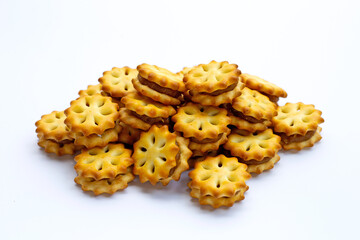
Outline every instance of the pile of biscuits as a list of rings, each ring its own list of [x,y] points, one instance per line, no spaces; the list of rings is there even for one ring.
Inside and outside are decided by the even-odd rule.
[[[97,85],[91,85],[85,90],[79,91],[79,97],[70,103],[70,107],[63,111],[56,111],[42,116],[36,125],[39,146],[49,153],[54,153],[60,156],[66,154],[74,155],[80,151],[75,157],[76,183],[80,185],[84,191],[91,191],[96,195],[105,193],[112,194],[127,187],[129,183],[138,175],[141,183],[149,181],[153,186],[159,182],[165,187],[171,180],[178,181],[185,170],[191,169],[189,176],[191,180],[188,184],[191,196],[198,199],[201,205],[210,205],[215,208],[222,206],[230,207],[237,201],[244,199],[244,195],[248,188],[246,182],[251,176],[272,168],[280,159],[278,154],[279,150],[300,150],[312,146],[321,139],[319,124],[323,122],[322,113],[311,104],[295,103],[287,103],[283,106],[277,106],[278,99],[287,97],[287,93],[281,88],[256,76],[241,73],[237,65],[226,62],[213,62],[185,68],[177,74],[155,65],[141,64],[136,69],[115,67],[110,71],[104,72]]]

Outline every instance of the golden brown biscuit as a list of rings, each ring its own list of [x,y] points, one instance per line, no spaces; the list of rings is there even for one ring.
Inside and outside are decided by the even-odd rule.
[[[143,95],[148,97],[154,100],[155,101],[162,103],[166,105],[178,105],[180,104],[182,99],[181,96],[177,96],[177,94],[174,94],[175,97],[167,95],[168,94],[161,93],[153,89],[148,86],[141,83],[138,78],[134,78],[132,81],[134,87],[137,91]],[[158,89],[159,90],[161,87]]]
[[[233,111],[233,115],[240,116],[236,113],[241,113],[247,117],[250,117],[254,119],[253,121],[247,118],[246,120],[254,122],[267,120],[271,120],[275,116],[277,115],[276,106],[273,102],[270,101],[268,97],[254,90],[245,87],[242,91],[242,93],[239,97],[235,98],[233,102],[232,107],[235,111]]]
[[[73,136],[75,140],[74,142],[76,146],[83,146],[89,149],[91,148],[98,147],[103,147],[107,145],[108,143],[112,142],[116,142],[118,139],[119,132],[123,131],[122,130],[122,127],[117,123],[115,127],[115,128],[105,130],[105,132],[104,133],[100,135],[96,134],[92,134],[88,136],[85,136],[81,133],[74,133]]]
[[[75,154],[76,150],[77,150],[75,145],[74,144],[73,140],[66,140],[58,142],[57,142],[53,140],[44,139],[43,137],[38,136],[39,138],[38,145],[43,148],[44,148],[44,151],[48,153],[54,153],[59,156],[66,155],[71,155]]]
[[[190,195],[195,198],[199,198],[201,204],[209,204],[215,208],[222,206],[232,206],[235,201],[243,200],[244,196],[243,194],[248,188],[245,181],[251,178],[251,175],[246,171],[247,167],[245,164],[239,163],[236,157],[228,158],[223,155],[219,155],[215,157],[207,157],[204,161],[195,163],[195,169],[189,173],[189,177],[192,179],[188,186],[192,189]],[[227,198],[229,202],[223,201]]]
[[[168,118],[152,118],[142,115],[138,115],[135,113],[125,108],[121,108],[119,112],[119,120],[123,122],[133,128],[143,130],[145,131],[149,129],[152,125],[156,125],[160,126],[166,124],[168,124]]]
[[[274,157],[277,152],[282,148],[280,144],[281,138],[273,133],[272,129],[268,129],[264,131],[257,133],[250,133],[249,135],[245,135],[242,133],[235,130],[228,137],[228,142],[224,146],[225,149],[230,150],[232,155],[241,158],[243,162],[255,160],[256,161],[261,161],[265,158],[270,158]]]
[[[142,183],[149,181],[153,185],[160,181],[169,177],[171,169],[175,167],[180,156],[179,153],[180,149],[176,141],[177,135],[168,131],[168,126],[163,126],[160,128],[154,125],[150,129],[148,132],[141,133],[140,138],[134,145],[134,151],[133,158],[135,162],[133,171],[135,175],[139,175],[140,180]]]
[[[184,137],[188,138],[193,137],[201,141],[207,138],[212,139],[218,138],[220,134],[221,134],[229,130],[227,126],[232,120],[227,116],[227,111],[228,110],[210,106],[203,106],[199,104],[195,104],[190,102],[184,106],[179,108],[177,114],[172,117],[172,119],[175,123],[174,128],[175,130],[183,133]]]
[[[100,84],[96,84],[98,85],[88,85],[87,89],[85,90],[80,90],[78,94],[79,94],[80,97],[85,96],[92,96],[96,94],[101,94],[99,95],[107,96],[107,92],[106,94],[103,90],[102,92],[102,85]]]
[[[187,92],[184,93],[185,96],[192,101],[207,106],[218,106],[222,104],[231,103],[232,103],[233,99],[241,95],[241,90],[243,89],[244,85],[239,81],[232,90],[222,92],[216,95],[213,95],[205,93],[198,92],[191,90]]]
[[[77,99],[71,102],[71,106],[67,109],[65,111],[66,116],[65,123],[73,132],[79,132],[88,137],[91,134],[97,134],[101,135],[105,130],[115,127],[115,121],[119,118],[118,108],[119,106],[115,103],[113,103],[111,98],[102,96],[98,94],[90,96],[84,96]]]
[[[241,73],[236,64],[230,64],[226,61],[220,62],[212,61],[208,64],[201,64],[195,67],[186,74],[185,75],[183,80],[188,90],[194,90],[198,92],[203,92],[210,93],[227,88],[231,85],[235,84],[239,81],[239,77]]]
[[[231,117],[231,121],[230,125],[232,125],[236,127],[236,128],[240,130],[244,130],[250,133],[263,131],[267,129],[272,124],[271,121],[267,120],[257,123],[252,123],[242,118],[235,116],[230,113],[229,114],[230,119]]]
[[[40,120],[38,120],[35,124],[37,128],[36,129],[36,134],[37,132],[39,138],[43,138],[45,140],[53,140],[57,142],[63,141],[66,140],[72,140],[70,129],[66,126],[64,122],[66,118],[66,116],[63,111],[54,111],[49,114],[43,115]]]
[[[139,72],[140,77],[146,80],[156,84],[161,87],[181,92],[183,92],[186,90],[184,82],[182,80],[181,76],[178,75],[164,68],[159,67],[154,65],[144,64],[142,64],[136,67]]]
[[[95,180],[94,178],[77,176],[74,180],[77,184],[81,185],[83,191],[90,191],[94,192],[95,195],[98,195],[104,193],[112,194],[119,190],[125,189],[128,185],[128,183],[132,181],[135,177],[132,172],[132,168],[130,166],[125,173],[120,173],[114,178],[107,178],[99,180]]]
[[[189,166],[188,161],[192,154],[191,150],[188,148],[189,142],[189,140],[184,138],[180,136],[177,136],[176,141],[176,143],[179,147],[178,157],[176,159],[176,166],[171,169],[169,173],[169,177],[168,177],[159,181],[165,186],[172,180],[178,181],[180,178],[181,174],[185,171],[189,169]]]
[[[305,140],[304,139],[301,141],[295,142],[285,143],[282,141],[281,143],[284,150],[289,150],[291,149],[300,150],[304,148],[311,147],[317,142],[321,140],[322,138],[320,134],[320,133],[322,129],[321,127],[318,127],[316,131],[315,130],[311,137]]]
[[[119,124],[122,128],[123,129],[119,132],[118,139],[119,142],[132,145],[135,142],[139,140],[141,131],[139,129],[133,128],[129,126],[122,122],[119,122]]]
[[[218,139],[214,142],[201,143],[201,141],[196,141],[196,139],[192,139],[192,141],[190,141],[189,147],[192,151],[196,151],[204,153],[218,150],[220,146],[221,145],[227,142],[228,139],[227,136],[230,132],[231,130],[229,129],[225,131],[227,132],[222,133],[219,139]]]
[[[168,106],[155,101],[147,97],[141,95],[137,93],[132,93],[122,98],[121,102],[124,104],[127,109],[137,113],[139,115],[145,115],[152,118],[160,117],[163,118],[167,118],[173,115],[177,112],[175,110],[172,106]]]
[[[86,178],[92,178],[96,180],[107,179],[111,179],[115,178],[118,174],[122,173],[126,173],[128,168],[135,162],[131,157],[132,151],[125,148],[123,144],[109,144],[104,147],[97,147],[90,149],[83,149],[81,153],[75,157],[76,164],[75,164],[74,168],[79,176]]]
[[[304,136],[309,131],[316,131],[319,124],[324,122],[324,120],[321,116],[322,112],[318,110],[312,104],[308,105],[300,102],[298,103],[287,103],[283,106],[278,107],[278,115],[272,119],[274,127],[274,131],[278,133],[284,133],[288,136],[296,134]]]
[[[253,173],[260,174],[264,171],[269,170],[273,168],[275,164],[276,163],[280,160],[280,156],[278,154],[274,154],[276,155],[269,160],[263,163],[257,164],[247,164],[248,166],[247,170],[249,173]]]
[[[139,72],[135,69],[130,68],[126,66],[121,68],[114,67],[111,71],[107,71],[103,73],[103,77],[100,78],[99,81],[101,83],[103,91],[109,94],[113,97],[123,97],[130,93],[135,91],[135,90],[132,84],[132,79],[137,77],[138,73]]]
[[[286,99],[287,95],[286,91],[276,85],[261,78],[253,75],[247,74],[241,74],[241,76],[242,80],[246,87],[250,88],[251,89],[256,90],[266,95],[277,97],[282,97]]]

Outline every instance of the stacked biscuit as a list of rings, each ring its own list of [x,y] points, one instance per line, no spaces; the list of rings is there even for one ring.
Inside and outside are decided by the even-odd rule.
[[[142,183],[149,181],[153,186],[159,182],[165,186],[172,180],[178,181],[184,171],[193,168],[189,175],[191,180],[188,184],[191,196],[198,199],[200,204],[209,205],[215,208],[222,206],[231,206],[237,201],[243,200],[248,187],[245,182],[251,177],[250,173],[259,174],[274,167],[275,163],[279,161],[279,150],[301,149],[312,146],[321,139],[319,124],[324,121],[319,110],[313,106],[300,103],[288,103],[283,106],[277,104],[279,97],[286,97],[287,93],[279,87],[256,76],[241,73],[237,65],[224,62],[211,61],[210,63],[186,68],[177,73],[150,64],[141,64],[135,70],[128,67],[117,68],[104,72],[97,85],[89,85],[87,89],[79,92],[79,98],[71,102],[69,108],[60,112],[55,111],[46,115],[36,122],[39,146],[43,147],[45,151],[59,155],[74,154],[81,149],[81,153],[75,157],[76,182],[86,191],[92,191],[96,195],[104,193],[112,194],[125,188],[137,175]]]

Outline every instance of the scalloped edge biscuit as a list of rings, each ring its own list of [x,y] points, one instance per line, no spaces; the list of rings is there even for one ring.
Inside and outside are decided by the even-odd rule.
[[[205,106],[218,106],[222,104],[231,103],[232,103],[235,98],[241,95],[241,90],[243,89],[244,85],[239,81],[234,89],[230,91],[225,92],[216,96],[194,92],[194,93],[193,97],[190,92],[185,92],[184,95],[189,99],[194,102],[199,103]]]
[[[224,132],[219,140],[215,142],[211,143],[198,143],[190,141],[189,148],[193,151],[198,151],[204,153],[206,153],[210,151],[214,151],[218,150],[220,146],[228,141],[227,135],[229,134],[231,130],[229,128],[228,131]]]
[[[241,77],[244,84],[249,88],[264,93],[268,95],[285,98],[287,97],[287,95],[286,91],[276,85],[261,78],[257,76],[244,73],[245,74],[241,74]]]
[[[283,144],[282,142],[282,146],[284,150],[290,150],[292,149],[300,151],[302,149],[314,146],[315,143],[320,141],[322,139],[322,135],[321,137],[320,133],[322,129],[321,127],[318,127],[313,136],[309,139],[305,141],[299,142],[295,142],[288,144]]]
[[[259,123],[253,123],[246,121],[246,120],[239,117],[237,117],[229,113],[229,117],[231,118],[231,122],[229,125],[235,126],[237,129],[241,130],[245,130],[252,133],[255,132],[260,131],[264,131],[273,124],[272,123],[272,122],[268,120],[263,121],[265,122]]]
[[[135,69],[130,68],[126,66],[121,68],[115,67],[113,67],[112,70],[104,72],[102,77],[97,80],[101,83],[103,91],[109,94],[113,97],[123,97],[130,93],[135,91],[135,89],[132,84],[132,79],[137,77],[138,73],[139,72]]]
[[[275,156],[268,161],[264,163],[258,164],[249,164],[247,170],[249,173],[253,173],[260,174],[264,171],[269,170],[273,168],[276,162],[277,163],[280,159],[280,157],[277,153]]]
[[[131,93],[121,99],[121,101],[125,106],[127,109],[135,112],[140,115],[145,115],[152,118],[160,117],[163,118],[167,118],[170,116],[174,115],[177,111],[171,106],[165,105],[155,101],[145,96],[143,96],[137,93]]]
[[[196,66],[185,75],[183,80],[187,89],[190,90],[194,90],[198,92],[205,92],[210,93],[218,90],[227,88],[227,87],[238,82],[241,72],[236,64],[229,64],[227,61],[217,62],[214,60],[207,64],[200,64]],[[206,80],[199,81],[199,77],[200,77]],[[225,69],[221,72],[220,69]]]

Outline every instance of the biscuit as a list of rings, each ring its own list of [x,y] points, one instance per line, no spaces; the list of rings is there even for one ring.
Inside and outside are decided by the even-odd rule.
[[[99,95],[107,96],[107,92],[106,94],[103,90],[102,92],[102,85],[100,84],[96,84],[98,85],[88,85],[87,89],[85,90],[80,90],[78,93],[80,97],[85,96],[92,96],[96,94],[101,94]]]
[[[200,162],[206,159],[207,156],[214,156],[212,157],[219,155],[219,150],[210,151],[206,152],[205,153],[197,150],[192,150],[193,153],[190,159],[188,160],[189,168],[194,168],[196,162]]]
[[[168,124],[168,119],[160,118],[152,118],[144,116],[137,115],[133,112],[125,108],[121,108],[119,112],[119,119],[127,125],[128,125],[133,128],[142,130],[147,131],[153,124],[157,125],[161,125]]]
[[[272,119],[273,124],[275,132],[280,133],[284,133],[288,136],[296,134],[302,136],[306,135],[308,131],[313,131],[315,132],[319,124],[324,122],[324,120],[321,116],[322,112],[318,110],[312,104],[308,105],[300,102],[298,103],[287,103],[283,106],[278,107],[278,115]]]
[[[92,178],[95,180],[107,179],[111,179],[115,178],[119,174],[126,173],[128,168],[133,165],[134,161],[131,157],[132,151],[125,148],[123,144],[109,144],[104,147],[97,147],[90,149],[83,149],[81,153],[75,157],[76,163],[74,167],[79,177]]]
[[[276,163],[280,160],[280,156],[278,154],[274,154],[276,155],[269,160],[263,163],[259,164],[247,164],[248,166],[247,170],[249,173],[253,173],[260,174],[264,171],[269,170],[273,168],[275,164]]]
[[[130,93],[135,91],[135,90],[132,84],[132,79],[137,77],[138,73],[139,72],[135,69],[130,68],[126,66],[121,68],[114,67],[111,71],[107,71],[103,73],[103,77],[99,78],[99,82],[101,83],[103,91],[109,94],[113,97],[123,97]]]
[[[53,140],[57,142],[63,141],[66,140],[72,140],[70,129],[65,125],[64,121],[66,118],[66,114],[65,116],[64,111],[54,111],[49,114],[43,115],[40,120],[38,120],[35,124],[37,128],[36,129],[36,134],[37,132],[39,138],[43,138],[45,140]]]
[[[172,117],[172,121],[175,121],[174,129],[179,132],[183,133],[184,137],[188,138],[193,137],[200,141],[207,138],[212,139],[218,138],[220,134],[221,134],[229,130],[227,126],[231,121],[230,117],[227,116],[227,110],[211,106],[203,106],[199,104],[195,104],[190,102],[183,106],[179,108],[177,114]]]
[[[192,151],[196,151],[204,153],[218,150],[220,146],[221,145],[227,142],[228,139],[227,136],[229,134],[231,130],[229,128],[226,132],[222,133],[220,137],[217,141],[213,142],[203,143],[195,142],[193,138],[193,141],[190,141],[189,147]]]
[[[169,173],[169,177],[160,180],[160,181],[165,187],[172,180],[178,181],[180,178],[181,174],[185,171],[189,169],[189,166],[188,161],[192,154],[192,151],[188,148],[189,142],[189,140],[184,138],[180,136],[177,136],[176,140],[176,144],[180,147],[178,155],[180,156],[176,158],[176,166],[171,169]]]
[[[66,155],[71,155],[75,154],[76,150],[77,150],[75,144],[74,146],[74,142],[70,140],[66,140],[58,142],[57,142],[53,140],[44,139],[43,137],[37,136],[39,137],[38,144],[40,147],[44,148],[44,151],[48,153],[54,153],[59,156]]]
[[[238,97],[233,100],[232,108],[236,111],[232,111],[234,115],[245,118],[246,120],[254,123],[259,122],[266,120],[270,120],[277,115],[276,106],[273,102],[270,101],[268,97],[254,90],[250,89],[246,87],[242,90],[242,94]],[[242,116],[242,114],[246,116]]]
[[[192,101],[207,106],[218,106],[222,104],[231,103],[232,103],[233,99],[241,95],[241,90],[243,89],[244,85],[239,81],[236,85],[232,90],[223,92],[217,95],[212,95],[205,93],[198,92],[191,90],[187,92],[184,93],[185,96]]]
[[[133,128],[129,126],[122,122],[119,122],[119,124],[122,128],[123,129],[119,132],[118,139],[119,142],[132,145],[135,142],[139,140],[141,131],[139,129]]]
[[[133,172],[134,174],[139,176],[141,183],[148,181],[153,185],[160,181],[169,177],[172,169],[177,166],[177,162],[180,157],[179,153],[180,149],[176,141],[177,135],[168,131],[168,126],[163,126],[160,128],[154,125],[150,129],[148,132],[142,132],[138,141],[134,145],[134,149],[133,158],[135,162]]]
[[[71,106],[67,109],[65,111],[66,116],[65,123],[73,132],[81,132],[84,136],[88,136],[91,134],[97,134],[101,135],[105,130],[115,127],[115,120],[117,120],[119,116],[118,109],[119,106],[115,103],[113,103],[111,98],[102,96],[97,94],[90,96],[84,96],[77,99],[71,102]]]
[[[265,95],[269,96],[270,100],[271,100],[271,96],[274,100],[278,101],[275,99],[281,97],[286,99],[287,95],[286,91],[276,85],[261,78],[253,75],[247,74],[241,74],[242,81],[245,85],[247,87],[251,89],[256,90],[264,94]]]
[[[175,110],[172,106],[168,106],[155,101],[147,97],[141,95],[137,93],[132,93],[122,98],[121,102],[124,104],[127,109],[137,113],[139,115],[145,115],[152,118],[160,117],[163,118],[167,118],[173,115],[177,112]]]
[[[238,129],[240,130],[244,130],[250,133],[262,131],[266,130],[272,124],[271,121],[267,120],[257,123],[253,123],[249,122],[244,119],[233,115],[229,113],[229,117],[231,118],[231,121],[230,125],[234,126]]]
[[[105,130],[103,134],[100,135],[96,134],[92,134],[88,136],[85,136],[81,133],[74,133],[73,136],[75,140],[74,141],[75,145],[79,146],[83,146],[89,149],[91,148],[98,147],[103,147],[107,145],[108,143],[112,142],[116,142],[118,139],[119,132],[123,131],[122,130],[122,127],[117,123],[115,127],[115,128]]]
[[[115,178],[107,179],[96,180],[90,177],[85,177],[77,176],[74,180],[77,184],[81,185],[82,190],[85,191],[90,191],[94,192],[95,195],[99,195],[105,193],[112,194],[119,190],[121,190],[125,189],[128,185],[128,183],[134,180],[135,176],[133,175],[131,167],[129,167],[125,173],[119,173]]]
[[[181,77],[181,76],[178,75],[164,68],[163,68],[153,65],[146,64],[142,64],[136,67],[139,72],[139,76],[144,79],[153,83],[163,88],[169,89],[181,92],[183,92],[186,90],[185,85]]]
[[[188,174],[192,181],[188,185],[191,189],[191,196],[200,200],[200,204],[208,204],[216,208],[222,206],[232,206],[235,201],[243,200],[244,196],[244,192],[248,190],[248,186],[246,185],[245,181],[251,178],[251,175],[246,171],[247,167],[245,164],[241,163],[234,157],[228,158],[223,155],[219,155],[214,157],[206,157],[205,161],[195,163],[195,169]],[[223,200],[226,199],[230,202],[225,201]]]
[[[245,135],[242,133],[235,130],[228,137],[228,142],[224,143],[224,148],[231,151],[232,155],[240,158],[245,162],[250,160],[261,161],[265,158],[270,158],[274,157],[277,152],[282,148],[280,144],[281,138],[277,135],[273,134],[272,129],[268,129],[264,131],[257,133],[250,133],[249,135]]]
[[[285,143],[282,141],[281,143],[284,150],[288,150],[293,149],[298,150],[298,151],[304,148],[311,147],[317,142],[321,140],[322,138],[320,134],[320,133],[322,129],[321,127],[318,127],[311,137],[306,140],[301,141],[297,142]]]
[[[186,74],[185,75],[183,80],[188,90],[194,90],[198,92],[203,92],[210,93],[227,88],[231,85],[235,84],[239,81],[239,77],[241,73],[236,64],[230,64],[226,61],[220,62],[212,61],[208,64],[201,64],[195,67]]]
[[[134,78],[132,81],[134,87],[137,91],[143,95],[148,97],[154,100],[155,101],[162,103],[166,105],[179,105],[181,102],[181,97],[173,97],[166,94],[161,93],[151,88],[146,85],[141,84],[138,78]]]

